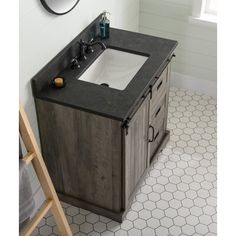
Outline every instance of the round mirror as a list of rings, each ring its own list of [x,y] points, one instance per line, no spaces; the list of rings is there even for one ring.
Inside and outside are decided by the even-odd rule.
[[[54,14],[61,15],[65,14],[69,12],[78,4],[79,0],[40,0],[42,4],[49,12]]]

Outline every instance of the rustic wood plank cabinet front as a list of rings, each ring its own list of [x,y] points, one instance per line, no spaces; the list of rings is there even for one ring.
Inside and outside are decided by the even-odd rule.
[[[167,119],[167,111],[170,70],[170,63],[158,78],[155,78],[155,82],[143,96],[136,109],[126,125],[120,121],[76,109],[37,98],[35,99],[40,133],[41,145],[44,158],[53,182],[61,200],[80,207],[87,209],[115,220],[121,222],[126,212],[129,208],[135,193],[154,157],[165,145],[169,137],[169,133],[166,129]]]

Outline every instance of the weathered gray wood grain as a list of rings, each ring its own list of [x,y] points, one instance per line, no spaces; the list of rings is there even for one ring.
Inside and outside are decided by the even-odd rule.
[[[149,109],[149,96],[147,96],[141,106],[132,119],[129,124],[128,133],[125,137],[125,180],[126,204],[127,205],[130,197],[142,175],[147,167],[147,153],[148,143],[147,139],[148,133]]]
[[[100,116],[44,101],[36,99],[41,140],[43,149],[43,155],[57,191],[86,201],[105,208],[120,212],[121,202],[121,127],[120,122]]]

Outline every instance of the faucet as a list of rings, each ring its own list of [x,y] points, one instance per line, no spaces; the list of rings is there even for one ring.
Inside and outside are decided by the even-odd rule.
[[[106,49],[106,45],[103,42],[99,41],[92,41],[94,40],[93,38],[87,42],[87,43],[81,39],[79,42],[79,49],[80,47],[79,58],[81,60],[85,60],[88,58],[84,55],[87,53],[93,53],[94,51],[92,47],[94,45],[98,44],[103,48],[101,49]]]

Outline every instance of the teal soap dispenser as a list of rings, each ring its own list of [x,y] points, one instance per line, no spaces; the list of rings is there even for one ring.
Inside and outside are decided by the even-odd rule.
[[[107,19],[107,14],[111,14],[109,12],[105,11],[103,11],[103,13],[99,23],[100,29],[100,35],[102,39],[106,39],[109,38],[110,28],[110,22],[108,18]]]

